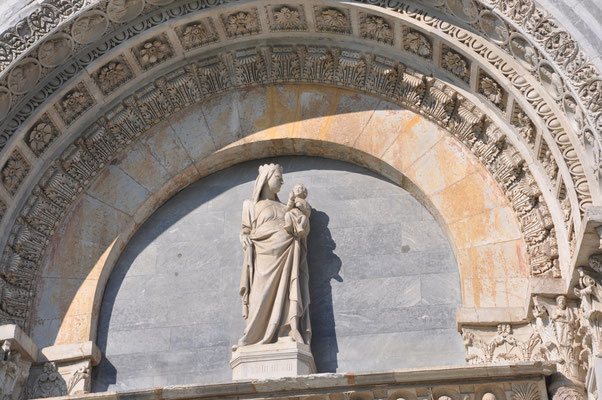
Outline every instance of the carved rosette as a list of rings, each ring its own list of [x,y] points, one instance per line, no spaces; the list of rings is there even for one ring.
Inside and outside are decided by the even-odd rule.
[[[26,143],[35,155],[39,157],[46,149],[60,134],[60,132],[50,118],[48,114],[44,114],[32,127],[29,131],[26,137]]]
[[[55,104],[55,108],[65,125],[69,125],[77,119],[94,105],[95,105],[95,101],[89,92],[86,86],[82,81],[76,87],[65,94],[60,101]]]
[[[250,35],[260,33],[261,30],[256,8],[248,11],[240,11],[230,14],[221,16],[221,20],[225,31],[228,37],[234,38],[235,37]]]
[[[463,81],[468,83],[470,79],[470,63],[466,57],[444,45],[443,44],[441,51],[441,66],[448,71]]]
[[[93,78],[96,84],[105,96],[109,94],[122,85],[134,78],[134,74],[130,66],[123,56],[121,56],[107,63],[101,67],[93,74]]]
[[[171,45],[166,35],[163,34],[146,41],[132,50],[134,55],[140,66],[143,70],[147,70],[158,65],[163,62],[173,57],[174,53]]]

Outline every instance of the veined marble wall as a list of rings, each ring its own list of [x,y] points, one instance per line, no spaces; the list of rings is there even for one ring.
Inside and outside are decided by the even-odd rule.
[[[428,210],[402,188],[362,168],[338,161],[305,157],[284,157],[268,161],[282,164],[285,172],[281,198],[284,202],[294,183],[303,182],[309,189],[308,200],[313,208],[309,246],[312,333],[312,349],[319,372],[367,371],[426,366],[465,364],[461,335],[456,332],[456,308],[461,305],[460,281],[454,254],[442,230]],[[231,380],[230,349],[244,330],[238,287],[243,252],[238,240],[242,203],[251,193],[258,166],[268,160],[260,160],[237,165],[203,179],[185,189],[162,206],[139,230],[126,248],[111,275],[102,304],[97,342],[105,356],[93,375],[93,390],[98,391],[188,383],[212,383]]]

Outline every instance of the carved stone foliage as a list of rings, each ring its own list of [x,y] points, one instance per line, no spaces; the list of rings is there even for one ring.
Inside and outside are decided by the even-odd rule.
[[[488,75],[481,71],[479,78],[478,85],[478,92],[503,111],[505,108],[506,93],[498,82]]]
[[[177,29],[177,34],[184,49],[188,50],[202,46],[211,43],[218,41],[218,36],[212,21],[211,19],[207,18],[206,19],[186,24]]]
[[[7,400],[18,400],[23,398],[23,395],[26,390],[26,384],[31,363],[25,359],[19,351],[13,349],[10,341],[6,340],[1,342],[0,347],[0,373],[2,377],[2,382],[0,386],[3,398]]]
[[[159,64],[172,57],[173,57],[173,50],[168,40],[166,35],[163,34],[147,41],[133,49],[133,52],[140,66],[143,70],[147,70]]]
[[[63,396],[68,395],[67,385],[64,379],[58,371],[54,362],[46,362],[43,366],[43,371],[33,382],[30,389],[29,398],[45,398]]]
[[[256,85],[290,81],[332,84],[384,96],[391,101],[418,112],[446,129],[471,150],[492,174],[516,211],[530,256],[529,261],[532,275],[556,274],[558,270],[558,251],[551,216],[533,177],[519,153],[506,139],[499,129],[471,103],[445,84],[411,70],[393,59],[369,55],[350,49],[280,44],[276,46],[254,47],[193,60],[186,66],[177,68],[137,91],[109,110],[93,124],[49,167],[24,205],[4,252],[0,268],[6,272],[7,289],[0,306],[6,315],[0,315],[0,320],[24,324],[30,298],[27,290],[22,294],[18,290],[30,287],[49,240],[66,210],[78,194],[84,190],[94,176],[133,141],[150,128],[178,110],[225,91]]]
[[[30,170],[30,166],[18,150],[15,149],[1,170],[2,182],[7,191],[12,195],[14,195]]]
[[[303,5],[295,6],[284,5],[284,6],[267,7],[269,18],[269,26],[272,31],[296,31],[307,30],[307,24]]]
[[[533,314],[535,318],[534,329],[541,337],[548,359],[559,362],[559,372],[570,378],[580,381],[584,380],[584,371],[583,366],[580,362],[580,339],[578,330],[580,323],[574,306],[568,302],[565,296],[557,296],[554,302],[536,295],[533,300],[534,302]]]
[[[379,16],[364,13],[360,13],[360,35],[365,38],[388,44],[393,44],[394,33],[392,24],[384,18]]]
[[[44,151],[60,133],[48,115],[49,114],[44,114],[32,127],[29,131],[26,137],[26,143],[35,155],[39,157]]]
[[[131,68],[123,56],[121,56],[107,63],[97,70],[93,75],[94,81],[104,95],[108,95],[120,86],[133,78],[134,74]]]
[[[452,7],[441,2],[433,3],[436,7],[442,7],[447,13],[450,9],[454,15],[460,15],[470,22],[472,28],[488,36],[510,54],[521,54],[524,59],[536,58],[539,62],[545,57],[528,41],[528,35],[516,31],[508,24],[487,13],[483,6],[476,2],[476,14],[472,5],[465,7],[469,2],[455,1]],[[583,171],[591,171],[595,174],[599,173],[602,156],[602,148],[598,137],[591,129],[589,118],[591,112],[585,109],[580,133],[583,140],[589,140],[594,162],[588,169],[582,167],[580,151],[570,151],[573,145],[571,140],[567,140],[567,133],[558,128],[554,134],[560,151],[553,154],[569,154],[567,164],[573,182],[566,186],[577,191],[581,212],[592,202],[588,179]],[[115,29],[123,23],[118,21],[131,19],[131,13],[138,15],[139,1],[129,1],[115,0],[85,12],[72,24],[71,35],[74,42],[81,43],[88,43],[98,39],[110,29]],[[564,65],[558,65],[548,60],[553,70],[565,71],[569,77],[588,76],[588,84],[579,86],[573,94],[579,98],[578,109],[584,104],[588,105],[596,102],[596,80],[591,79],[591,65],[583,58],[579,58],[579,62],[568,61],[567,57],[580,57],[575,46],[565,44],[568,39],[563,31],[555,34],[541,30],[537,39],[545,50],[560,58],[573,68],[567,72]],[[512,73],[516,74],[515,70],[508,72],[508,65],[497,58],[491,48],[480,46],[476,52],[472,46],[476,43],[473,36],[457,26],[444,25],[442,21],[432,17],[424,18],[423,14],[410,12],[402,7],[395,10],[404,18],[414,18],[429,25],[436,27],[437,31],[447,35],[465,45],[472,56],[482,58],[496,68],[512,82],[519,82]],[[23,104],[24,110],[16,114],[12,114],[0,131],[0,148],[19,127],[19,126],[40,103],[38,99],[48,97],[58,86],[45,85],[36,95],[36,99]],[[134,36],[169,19],[198,10],[214,6],[203,1],[175,6],[163,15],[163,20],[149,18],[144,20],[134,28],[127,28],[127,37]],[[105,42],[106,50],[86,53],[83,58],[92,60],[119,43],[123,42],[123,38],[116,36]],[[19,102],[6,100],[12,93],[3,95],[0,88],[0,118],[2,114],[2,97],[9,108]],[[65,5],[52,5],[54,12],[49,13],[44,23],[48,26],[52,26],[51,15],[56,17],[56,9],[64,9]],[[78,65],[71,71],[61,70],[61,77],[64,81],[77,72],[77,68],[86,67]],[[35,41],[35,37],[43,38],[35,35],[18,44],[26,48]],[[536,110],[545,109],[539,98],[531,103]],[[544,124],[558,124],[548,115],[537,115],[545,119]],[[529,84],[520,89],[529,93],[529,98],[534,92]],[[546,75],[537,70],[536,78],[541,80],[543,84],[550,84],[540,76]],[[41,82],[42,76],[48,72],[45,67],[36,81]],[[561,82],[565,93],[571,82]],[[528,30],[539,25],[532,21],[531,25],[524,27]],[[495,39],[495,34],[502,38],[509,37],[505,42]],[[110,19],[107,15],[109,5],[111,10]],[[531,18],[529,12],[521,18]],[[31,26],[32,30],[37,32],[38,26]],[[68,9],[66,14],[71,16],[72,10]],[[19,36],[21,32],[17,32],[11,38]],[[526,50],[519,52],[519,45]],[[268,15],[268,24],[272,20]],[[504,81],[497,82],[505,85]],[[602,123],[601,117],[597,121]],[[474,19],[473,16],[482,16]],[[65,33],[70,29],[64,29]],[[523,59],[519,57],[519,63]],[[14,98],[21,95],[13,95]],[[536,116],[532,114],[535,121]],[[578,215],[574,213],[577,220]],[[593,85],[589,85],[590,80]],[[298,10],[303,11],[302,7]]]
[[[334,8],[325,8],[315,7],[314,10],[315,14],[316,26],[318,31],[336,33],[351,33],[351,27],[350,18],[347,11]]]
[[[537,133],[534,123],[531,120],[521,108],[517,105],[514,106],[511,123],[516,126],[523,139],[533,148],[534,147]]]
[[[432,45],[430,40],[423,34],[415,30],[409,28],[405,28],[403,36],[403,46],[404,50],[408,51],[417,55],[424,58],[432,58]]]
[[[574,289],[574,293],[580,300],[580,304],[577,313],[580,326],[578,333],[581,340],[581,350],[579,357],[584,364],[584,368],[588,369],[593,366],[594,359],[602,350],[602,264],[600,255],[594,255],[590,257],[588,266],[581,266],[577,269],[579,276],[578,282]]]
[[[540,400],[541,396],[540,392],[536,385],[529,383],[521,383],[512,386],[511,400]]]
[[[65,124],[65,125],[69,125],[78,118],[95,104],[95,101],[89,92],[86,86],[82,81],[77,86],[62,97],[55,105],[56,110]]]
[[[540,336],[535,332],[531,332],[528,337],[522,340],[513,335],[513,330],[510,324],[499,324],[497,327],[497,334],[489,339],[484,339],[477,333],[468,329],[463,329],[462,336],[466,353],[466,361],[470,364],[480,364],[496,362],[513,362],[526,361],[545,360],[545,355],[541,350],[542,342]]]
[[[240,11],[227,15],[222,15],[221,18],[226,34],[230,37],[236,37],[260,33],[261,30],[256,8],[248,11]]]
[[[577,42],[543,9],[533,3],[514,2],[492,1],[483,4],[473,1],[459,0],[437,1],[428,3],[444,12],[450,12],[496,43],[500,49],[514,55],[526,68],[544,59],[556,70],[560,72],[558,79],[564,92],[570,91],[580,100],[579,105],[583,112],[585,123],[578,134],[590,141],[595,161],[600,160],[601,143],[599,134],[602,130],[602,100],[597,94],[596,86],[601,82],[600,74],[579,47]],[[81,0],[66,3],[59,0],[47,0],[44,5],[4,33],[0,41],[0,67],[7,68],[18,59],[33,58],[41,41],[47,39],[47,35],[65,21],[65,33],[71,24],[71,38],[78,43],[90,43],[102,37],[109,27],[109,18],[112,22],[111,29],[118,30],[128,21],[141,15],[144,2],[140,0],[113,0],[106,2],[92,3],[92,7],[73,21],[69,20],[85,3]],[[202,1],[175,6],[162,16],[166,19],[175,18],[194,9],[202,9],[215,6]],[[508,74],[505,63],[499,62],[497,57],[487,57],[490,50],[483,48],[475,52],[474,56],[482,56],[504,74]],[[440,31],[459,38],[470,48],[471,35],[466,35],[466,31],[449,25]],[[128,31],[133,35],[157,25],[162,19],[154,20],[146,14],[140,28]],[[424,14],[420,12],[408,11],[405,7],[391,8],[400,13],[418,19],[423,18]],[[582,211],[589,202],[586,189],[581,189],[580,203]],[[436,24],[442,23],[429,15],[427,23]],[[509,21],[519,22],[519,31],[512,27]],[[11,128],[6,135],[13,134],[16,125],[11,123]],[[43,93],[46,97],[52,92],[46,87]],[[161,1],[154,0],[151,4],[165,4]],[[535,49],[534,43],[539,45],[543,52]],[[546,83],[538,72],[536,77]],[[147,12],[151,12],[155,9],[149,6]],[[560,75],[568,77],[566,83]]]
[[[4,216],[6,212],[7,208],[6,204],[2,201],[0,199],[0,222]]]
[[[442,47],[441,66],[465,82],[468,83],[470,79],[470,63],[467,58],[455,51],[444,45]]]

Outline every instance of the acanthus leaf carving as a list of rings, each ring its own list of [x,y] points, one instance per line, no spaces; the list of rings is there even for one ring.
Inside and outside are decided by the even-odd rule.
[[[335,8],[316,8],[315,11],[316,16],[315,17],[318,31],[337,33],[350,33],[351,31],[350,23],[348,15],[345,12]]]
[[[16,193],[20,185],[27,175],[31,168],[25,159],[18,150],[14,150],[10,157],[2,168],[1,170],[2,182],[7,191],[12,195]]]
[[[302,6],[296,7],[286,5],[272,8],[271,12],[272,18],[270,26],[272,30],[281,31],[288,31],[307,30],[307,24]]]
[[[369,39],[388,44],[393,44],[393,37],[394,37],[392,25],[384,18],[376,15],[368,15],[362,13],[360,18],[361,36]]]

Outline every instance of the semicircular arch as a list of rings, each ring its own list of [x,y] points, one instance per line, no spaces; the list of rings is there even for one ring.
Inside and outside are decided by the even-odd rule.
[[[349,161],[372,170],[394,181],[412,193],[430,209],[447,232],[457,257],[462,286],[463,306],[467,308],[521,308],[528,291],[528,253],[514,209],[493,176],[471,152],[453,136],[418,114],[374,97],[334,87],[310,85],[272,85],[231,91],[175,113],[133,142],[95,176],[69,209],[65,218],[53,236],[43,261],[31,317],[31,332],[35,341],[41,345],[72,343],[94,340],[98,313],[105,284],[119,255],[137,228],[164,202],[184,187],[206,175],[242,161],[270,156],[303,154]],[[53,308],[43,306],[52,303]]]

